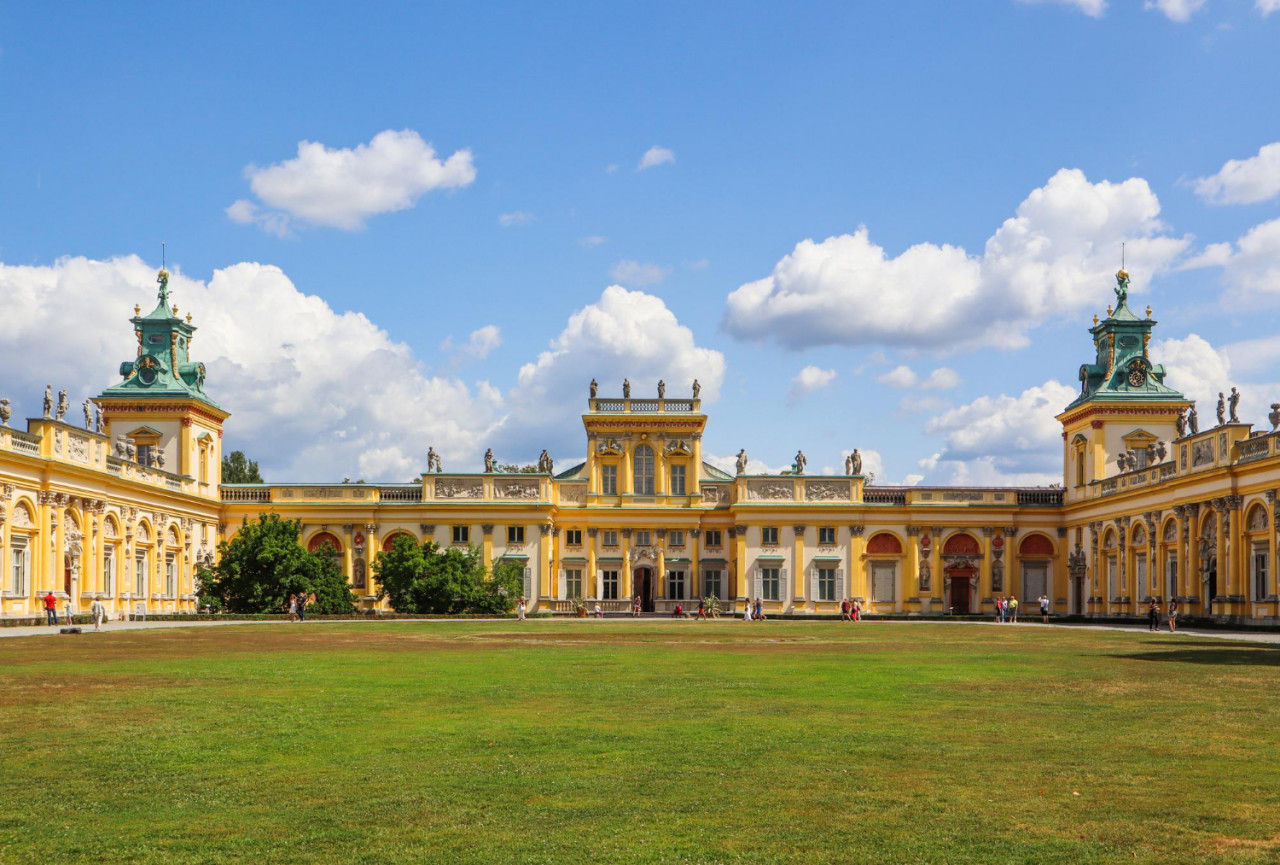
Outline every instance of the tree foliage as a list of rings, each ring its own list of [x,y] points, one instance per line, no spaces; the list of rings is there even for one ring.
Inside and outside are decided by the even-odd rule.
[[[520,473],[534,474],[540,471],[536,464],[527,464],[523,465],[517,464],[499,464],[495,467],[498,473],[505,473],[509,474]]]
[[[243,451],[236,450],[223,457],[222,464],[222,482],[227,484],[238,483],[264,483],[257,462],[249,460]]]
[[[432,540],[420,545],[407,535],[400,535],[394,539],[390,550],[379,553],[372,566],[374,578],[380,585],[380,597],[386,597],[396,612],[428,614],[479,613],[499,614],[510,612],[522,590],[523,566],[517,561],[500,559],[488,570],[478,549],[442,548]]]
[[[255,613],[278,612],[285,608],[289,596],[296,594],[315,595],[310,609],[318,613],[345,614],[355,611],[355,599],[334,557],[323,550],[313,553],[306,551],[300,543],[301,522],[284,519],[275,514],[262,514],[256,522],[245,519],[239,532],[230,540],[219,543],[219,559],[213,569],[202,574],[201,603],[212,601],[215,607],[234,613]]]

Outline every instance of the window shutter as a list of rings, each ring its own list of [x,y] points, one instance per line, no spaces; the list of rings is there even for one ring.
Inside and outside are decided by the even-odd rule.
[[[562,568],[557,571],[557,586],[552,594],[559,598],[563,598],[567,597],[567,587],[566,570]]]
[[[820,599],[820,584],[819,576],[820,572],[818,568],[811,568],[810,600],[816,600]]]
[[[835,573],[836,581],[835,596],[834,600],[839,600],[847,596],[847,593],[844,581],[844,574],[843,569],[836,569]]]
[[[788,586],[788,570],[784,568],[779,570],[779,585],[778,589],[779,595],[778,599],[782,601],[790,598]]]
[[[523,569],[524,589],[524,596],[528,598],[532,597],[532,569],[528,567]]]
[[[758,566],[754,571],[754,590],[753,595],[758,598],[763,596],[762,579],[762,570]]]

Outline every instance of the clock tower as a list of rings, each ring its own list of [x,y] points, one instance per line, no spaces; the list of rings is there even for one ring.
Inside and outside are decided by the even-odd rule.
[[[145,316],[137,306],[132,321],[137,341],[136,357],[119,365],[122,381],[106,389],[95,400],[103,412],[104,432],[114,438],[123,437],[134,442],[137,461],[143,465],[196,481],[199,494],[216,499],[219,495],[222,426],[229,414],[204,393],[206,370],[204,364],[190,360],[190,349],[196,328],[192,324],[190,315],[180,319],[177,305],[171,305],[168,286],[169,273],[163,269],[158,273],[158,305]]]
[[[1131,469],[1117,461],[1118,456],[1133,451],[1138,469],[1148,466],[1148,446],[1162,441],[1170,444],[1177,436],[1177,419],[1191,403],[1183,395],[1164,384],[1165,369],[1151,361],[1149,354],[1150,335],[1157,322],[1151,319],[1148,306],[1146,318],[1137,317],[1128,306],[1129,274],[1123,269],[1117,273],[1116,306],[1102,322],[1096,321],[1090,331],[1095,345],[1095,361],[1079,367],[1080,395],[1056,418],[1063,424],[1065,485],[1067,499],[1083,498],[1088,484]]]

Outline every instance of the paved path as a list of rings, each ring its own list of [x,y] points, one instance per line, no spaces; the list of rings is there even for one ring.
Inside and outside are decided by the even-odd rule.
[[[882,624],[903,624],[912,625],[939,624],[953,626],[1054,629],[1076,629],[1140,633],[1150,633],[1143,624],[1134,625],[1044,624],[1037,621],[1014,624],[1000,624],[993,621],[921,619],[917,620],[894,620],[890,622],[867,621],[850,627],[876,627]],[[174,621],[110,622],[104,624],[102,633],[154,629],[215,627],[238,625],[249,626],[296,626],[300,624],[277,620],[178,620]],[[1172,636],[1200,639],[1219,639],[1280,646],[1280,632],[1180,629]],[[441,619],[383,619],[361,620],[335,620],[343,624],[444,624],[483,621],[508,621],[515,625],[514,620]],[[0,627],[0,637],[62,636],[54,626],[24,626],[20,627]],[[625,627],[635,623],[652,624],[665,622],[675,626],[697,625],[693,619],[673,620],[668,618],[608,619],[613,624]],[[571,619],[541,619],[531,620],[521,627],[536,627],[540,621],[576,621]],[[327,620],[312,620],[302,624],[307,626],[325,624]],[[94,634],[93,627],[82,626],[85,635]],[[754,627],[768,628],[767,622]],[[1167,628],[1161,634],[1169,636]]]

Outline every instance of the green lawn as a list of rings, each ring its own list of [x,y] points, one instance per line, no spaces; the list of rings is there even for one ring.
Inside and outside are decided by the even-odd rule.
[[[1276,648],[1163,635],[1017,627],[870,623],[546,621],[265,625],[0,640],[0,862],[98,861],[383,862],[1128,862],[1280,862],[1280,654]]]

